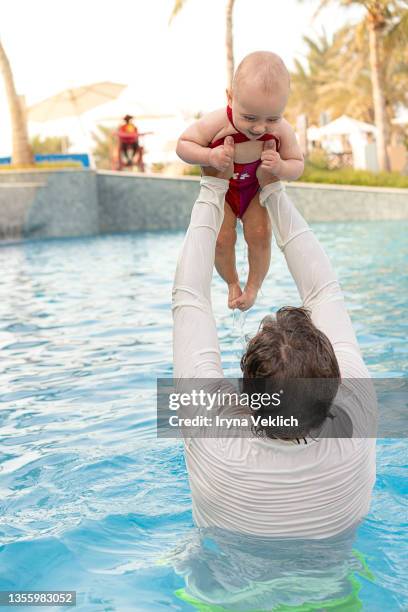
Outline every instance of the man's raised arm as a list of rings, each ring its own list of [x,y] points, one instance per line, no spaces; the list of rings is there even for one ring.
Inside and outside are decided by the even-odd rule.
[[[223,220],[225,194],[228,188],[229,181],[209,176],[203,176],[201,180],[201,189],[192,211],[190,224],[187,231],[178,261],[173,288],[173,348],[174,378],[218,378],[223,376],[217,333],[211,305],[211,283],[214,265],[216,240]]]
[[[328,257],[315,235],[286,193],[285,188],[280,182],[264,185],[260,197],[261,204],[267,208],[276,240],[286,259],[288,267],[296,284],[304,306],[310,310],[314,324],[327,335],[332,344],[338,360],[342,377],[368,378],[369,374],[363,361],[346,307],[341,289]]]

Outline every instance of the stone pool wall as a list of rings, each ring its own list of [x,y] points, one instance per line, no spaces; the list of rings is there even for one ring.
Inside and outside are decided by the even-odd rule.
[[[189,222],[192,206],[199,190],[199,181],[197,177],[174,178],[146,175],[136,175],[132,173],[104,172],[99,172],[97,177],[100,227],[101,232],[145,230],[185,229]]]
[[[199,177],[174,178],[162,176],[74,169],[74,170],[16,172],[18,171],[0,171],[0,239],[32,238],[92,235],[102,233],[144,230],[182,229],[187,227],[193,203],[199,191]],[[299,209],[308,221],[402,220],[408,218],[408,190],[294,183],[287,185],[287,191]]]
[[[199,177],[176,178],[152,176],[145,176],[111,172],[98,172],[98,195],[101,231],[120,231],[124,226],[130,230],[145,229],[183,229],[187,226],[193,203],[199,188]],[[334,185],[322,185],[303,183],[287,184],[287,191],[298,208],[308,221],[334,221],[408,219],[408,190]]]
[[[48,171],[38,170],[29,172],[9,171],[0,171],[0,239],[59,237],[93,235],[99,233],[99,228],[96,173],[88,170],[75,170]]]

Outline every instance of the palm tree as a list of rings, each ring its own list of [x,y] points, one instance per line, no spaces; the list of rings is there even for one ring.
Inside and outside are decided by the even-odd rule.
[[[52,154],[65,154],[71,145],[72,144],[67,136],[51,136],[43,138],[36,134],[31,140],[30,144],[32,150],[35,155]]]
[[[363,121],[372,122],[374,117],[372,102],[371,84],[369,72],[367,68],[367,53],[366,44],[356,45],[360,39],[356,28],[345,27],[335,33],[331,42],[325,33],[315,40],[307,37],[303,39],[308,48],[306,56],[307,63],[304,67],[300,61],[295,60],[295,70],[291,73],[292,91],[286,113],[290,121],[295,121],[297,116],[301,113],[306,113],[311,123],[318,124],[322,113],[328,111],[333,119],[342,114],[350,114]]]
[[[311,123],[318,124],[322,112],[327,110],[334,111],[327,99],[323,100],[322,89],[329,83],[338,78],[335,64],[338,53],[337,35],[335,35],[332,44],[328,39],[325,32],[315,40],[308,37],[302,38],[307,46],[307,66],[303,66],[299,60],[295,59],[295,69],[291,74],[291,93],[285,115],[294,123],[299,115],[305,113]]]
[[[98,125],[95,132],[91,134],[95,144],[93,151],[93,155],[96,161],[96,165],[98,169],[112,169],[112,165],[115,149],[117,146],[117,139],[115,133],[115,131],[108,127],[102,125]]]
[[[33,164],[33,157],[29,142],[27,126],[22,106],[18,95],[15,88],[13,76],[9,60],[0,41],[0,71],[2,72],[7,96],[11,119],[12,131],[12,162],[17,166],[26,166]]]
[[[231,88],[234,71],[234,63],[233,40],[233,11],[235,0],[227,0],[226,9],[226,57],[227,79],[227,84],[228,88]],[[178,14],[185,4],[187,0],[175,0],[174,6],[169,20],[169,24],[174,17]]]
[[[375,120],[369,62],[369,41],[368,30],[363,22],[353,26],[345,26],[336,32],[330,41],[324,33],[315,39],[304,37],[307,48],[304,64],[295,59],[295,69],[291,74],[292,90],[285,116],[294,123],[299,114],[306,113],[311,123],[318,124],[322,112],[329,111],[331,118],[347,113],[357,119],[371,123]],[[384,37],[384,48],[387,54],[384,77],[384,92],[388,125],[392,125],[390,120],[396,115],[398,107],[407,105],[408,79],[408,38],[403,36],[397,37],[396,32],[391,31]]]
[[[381,170],[389,170],[389,161],[387,151],[387,145],[389,133],[389,127],[387,118],[386,101],[384,93],[385,87],[385,81],[384,77],[386,66],[386,59],[384,51],[384,38],[391,31],[407,31],[407,19],[406,10],[408,3],[404,0],[335,0],[344,6],[359,5],[364,7],[367,13],[364,22],[368,30],[369,44],[369,60],[375,123],[378,131],[377,142],[378,161]],[[323,8],[329,5],[333,0],[321,0],[315,15]]]

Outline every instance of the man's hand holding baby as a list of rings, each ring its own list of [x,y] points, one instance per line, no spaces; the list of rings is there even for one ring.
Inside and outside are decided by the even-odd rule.
[[[261,156],[261,164],[258,169],[257,173],[258,181],[260,176],[263,178],[260,180],[261,187],[263,186],[261,180],[264,181],[271,182],[272,177],[276,180],[296,180],[303,173],[304,165],[303,159],[295,158],[288,158],[282,159],[280,155],[276,150],[276,144],[275,140],[269,140],[264,142],[264,147]]]
[[[261,166],[264,171],[268,172],[272,175],[277,178],[281,178],[280,175],[283,169],[283,161],[280,156],[276,149],[276,144],[275,140],[271,140],[265,142],[264,148],[261,154]]]
[[[234,140],[232,136],[227,136],[224,140],[224,144],[210,151],[213,152],[220,150],[222,151],[218,154],[222,157],[222,168],[215,166],[212,162],[211,166],[202,167],[202,174],[205,176],[212,176],[228,180],[232,176],[234,167],[233,163],[234,157]]]
[[[210,150],[209,159],[209,163],[208,165],[212,167],[221,172],[225,172],[233,163],[234,147],[234,142],[232,137],[226,137],[224,144]]]

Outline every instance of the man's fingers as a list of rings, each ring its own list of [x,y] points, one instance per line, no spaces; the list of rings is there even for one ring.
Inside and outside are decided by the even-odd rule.
[[[277,166],[276,162],[273,163],[269,161],[264,161],[261,163],[262,167],[267,168],[273,168]]]
[[[229,157],[233,158],[234,154],[234,140],[232,136],[227,136],[224,140],[224,150]]]
[[[261,159],[268,159],[273,160],[278,159],[278,155],[276,152],[272,151],[263,151],[261,154]]]
[[[261,166],[264,169],[273,170],[277,167],[276,163],[274,164],[273,164],[269,162],[263,162],[262,161]]]
[[[270,140],[265,141],[263,149],[265,151],[276,151],[276,142],[274,139],[270,139]]]
[[[279,158],[275,158],[266,157],[262,158],[261,157],[261,162],[264,163],[270,164],[273,165],[275,165],[280,162]]]
[[[272,149],[266,150],[264,149],[261,153],[261,157],[263,157],[267,158],[267,157],[271,158],[271,159],[280,157],[279,153],[276,151]]]

